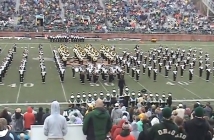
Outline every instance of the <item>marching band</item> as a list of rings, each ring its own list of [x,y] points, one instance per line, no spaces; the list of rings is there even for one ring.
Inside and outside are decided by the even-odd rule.
[[[85,37],[81,37],[76,35],[59,35],[55,36],[50,36],[47,38],[51,41],[49,42],[84,42],[85,41]]]

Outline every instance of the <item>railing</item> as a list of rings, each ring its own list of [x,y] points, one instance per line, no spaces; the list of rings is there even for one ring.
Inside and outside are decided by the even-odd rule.
[[[202,1],[213,14],[214,12],[214,2],[211,0],[202,0]]]

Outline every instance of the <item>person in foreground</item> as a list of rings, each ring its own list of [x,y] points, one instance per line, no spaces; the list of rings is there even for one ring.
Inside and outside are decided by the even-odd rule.
[[[119,136],[118,134],[115,140],[136,140],[134,136],[130,134],[130,126],[128,122],[124,122],[122,128],[122,130]]]
[[[7,120],[4,118],[0,118],[0,139],[3,140],[19,140],[16,134],[10,130],[9,131],[9,127],[7,125]]]
[[[171,118],[172,110],[168,107],[167,107],[162,110],[163,120],[164,121],[158,124],[156,124],[152,126],[150,131],[148,133],[148,139],[151,140],[173,140],[177,139],[175,137],[178,132],[178,128],[174,122],[173,122]]]
[[[51,104],[51,115],[46,118],[44,124],[44,135],[48,137],[48,140],[63,140],[63,135],[64,137],[67,133],[67,123],[65,117],[64,118],[61,114],[60,116],[60,107],[58,102],[57,101],[53,101]]]
[[[203,118],[204,116],[204,109],[201,107],[197,107],[197,109],[196,107],[194,111],[195,116],[194,114],[195,117],[191,120],[184,123],[184,128],[187,134],[187,140],[205,140],[205,139],[209,133],[208,134],[209,130],[209,125],[207,121]]]
[[[107,110],[105,110],[103,102],[101,99],[98,99],[95,104],[95,109],[87,114],[84,119],[83,122],[83,134],[87,136],[87,140],[105,140],[106,137],[109,132],[110,132],[112,125],[111,119],[109,114]]]

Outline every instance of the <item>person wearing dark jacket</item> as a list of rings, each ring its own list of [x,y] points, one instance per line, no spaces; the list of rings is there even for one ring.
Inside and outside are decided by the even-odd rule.
[[[43,109],[42,107],[39,107],[39,110],[37,114],[36,115],[36,124],[39,125],[43,125],[43,120],[42,119],[44,114]]]
[[[173,123],[175,122],[172,122],[171,117],[172,111],[169,107],[165,107],[162,111],[163,118],[163,122],[162,122],[158,124],[153,125],[151,128],[151,129],[148,134],[148,139],[151,140],[175,140],[175,135],[176,135],[178,131],[178,127]]]
[[[50,112],[49,108],[46,108],[45,112],[46,111],[45,115],[44,113],[42,117],[43,125],[45,120],[50,114]]]
[[[123,96],[123,90],[126,84],[125,83],[124,77],[122,76],[121,76],[118,82],[118,86],[120,90],[120,96]]]
[[[8,113],[7,109],[4,109],[0,114],[0,118],[5,118],[7,121],[7,125],[9,125],[12,121],[11,117]]]
[[[87,140],[105,140],[105,139],[107,135],[110,131],[111,130],[112,124],[110,116],[107,110],[105,110],[103,102],[101,99],[98,99],[95,104],[95,109],[87,114],[84,119],[83,122],[83,126],[82,131],[83,129],[83,134],[87,136]]]
[[[19,140],[16,134],[12,131],[8,129],[7,124],[7,120],[4,118],[0,118],[0,139],[3,140]]]
[[[204,112],[203,108],[199,106],[200,107],[195,108],[194,113],[194,118],[191,120],[185,122],[184,124],[184,128],[187,134],[187,140],[205,140],[206,137],[209,131],[209,126],[207,122],[203,117],[204,116]]]

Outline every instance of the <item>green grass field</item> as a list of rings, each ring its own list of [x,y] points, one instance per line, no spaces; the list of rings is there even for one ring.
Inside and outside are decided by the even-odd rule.
[[[51,101],[56,99],[63,104],[67,102],[71,94],[72,93],[77,94],[78,92],[82,93],[83,91],[87,92],[101,91],[105,92],[110,91],[114,88],[118,89],[117,84],[117,79],[113,85],[106,85],[103,81],[99,80],[99,86],[92,87],[88,82],[84,85],[81,85],[77,74],[75,79],[72,78],[72,72],[71,68],[66,68],[65,78],[65,82],[61,84],[54,62],[49,60],[53,57],[52,51],[53,47],[57,47],[62,43],[51,43],[47,40],[41,40],[37,39],[33,40],[9,40],[5,39],[0,41],[0,45],[2,49],[2,54],[0,54],[0,60],[3,60],[7,53],[8,49],[12,47],[13,43],[17,43],[17,52],[14,56],[14,60],[7,73],[3,81],[5,83],[0,86],[0,107],[5,107],[6,106],[13,109],[19,106],[33,105],[34,106],[47,106]],[[166,83],[172,83],[172,72],[170,72],[169,78],[164,78],[164,73],[158,73],[157,82],[153,82],[153,79],[148,78],[147,74],[143,75],[141,74],[139,82],[134,81],[129,75],[125,75],[126,83],[131,90],[137,91],[144,88],[153,93],[166,93],[171,92],[173,95],[173,99],[179,102],[190,102],[195,100],[208,101],[214,101],[214,94],[213,90],[214,84],[214,79],[212,76],[209,83],[205,81],[205,71],[202,78],[198,78],[198,67],[196,67],[194,72],[193,83],[188,83],[188,73],[187,71],[182,79],[178,75],[177,82],[172,85]],[[161,44],[170,48],[174,48],[178,47],[188,49],[189,47],[202,48],[204,52],[209,52],[211,58],[214,56],[214,44],[211,42],[160,42],[154,43],[146,42],[142,43],[135,41],[92,41],[83,43],[79,44],[83,46],[88,43],[92,44],[95,48],[100,48],[101,44],[114,45],[116,46],[116,51],[119,53],[126,49],[132,53],[135,45],[138,44],[143,51],[157,47]],[[24,84],[20,84],[18,71],[22,56],[22,52],[25,47],[29,47],[29,57],[27,65],[27,69],[24,81]],[[45,59],[45,63],[47,71],[46,84],[42,84],[40,72],[39,61],[35,59],[38,57],[38,46],[40,42],[43,46],[44,55]],[[67,45],[72,55],[73,55],[72,49],[75,43],[69,43]]]

